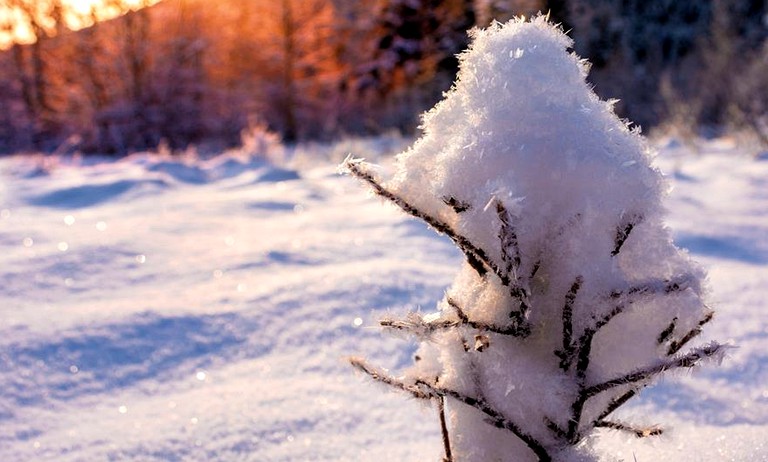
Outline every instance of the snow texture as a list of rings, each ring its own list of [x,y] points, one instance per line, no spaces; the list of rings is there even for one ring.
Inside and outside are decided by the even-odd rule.
[[[688,344],[714,316],[705,303],[704,272],[674,245],[664,221],[663,196],[668,187],[652,164],[652,152],[643,137],[615,115],[610,102],[600,101],[586,82],[587,64],[566,50],[573,44],[561,31],[539,16],[529,22],[521,19],[475,31],[471,48],[461,55],[461,68],[455,85],[440,103],[423,117],[423,136],[398,157],[395,178],[383,185],[360,162],[348,161],[349,169],[402,208],[451,238],[468,259],[434,314],[384,321],[382,325],[412,332],[423,340],[414,366],[395,384],[419,398],[447,400],[449,443],[444,451],[458,461],[598,460],[592,444],[579,444],[599,426],[644,436],[660,434],[658,427],[639,428],[609,418],[614,411],[666,370],[692,367],[708,357],[721,357],[724,349],[715,343],[690,350]],[[382,373],[366,371],[381,380]]]
[[[386,368],[399,369],[409,364],[415,347],[372,328],[380,317],[418,307],[432,307],[451,282],[463,258],[450,242],[399,211],[361,193],[356,181],[335,174],[335,166],[348,151],[380,162],[383,177],[391,173],[391,161],[378,153],[399,151],[396,141],[378,140],[308,148],[305,157],[332,160],[299,165],[297,180],[268,184],[258,179],[277,168],[235,152],[208,160],[136,155],[121,160],[11,157],[0,159],[0,460],[58,462],[115,460],[152,461],[435,461],[442,450],[434,410],[356,378],[342,359],[353,351]],[[766,292],[768,285],[768,162],[752,160],[726,139],[703,142],[696,153],[671,142],[661,142],[657,163],[674,187],[664,203],[675,239],[708,269],[716,318],[704,332],[701,342],[720,337],[737,345],[723,365],[657,383],[618,411],[617,419],[648,425],[662,422],[668,430],[662,437],[641,439],[603,428],[590,440],[607,461],[642,462],[768,462],[768,332]],[[86,186],[100,192],[85,203],[69,192]],[[197,170],[205,181],[181,181],[180,173]],[[126,182],[135,186],[122,192],[109,186]]]

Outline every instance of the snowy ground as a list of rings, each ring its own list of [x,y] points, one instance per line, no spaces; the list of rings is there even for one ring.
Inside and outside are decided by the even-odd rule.
[[[374,198],[351,179],[337,175],[334,162],[299,162],[299,169],[279,168],[237,153],[201,160],[138,155],[115,162],[0,158],[0,461],[196,460],[303,461],[438,461],[441,449],[434,411],[355,375],[343,358],[361,353],[375,363],[394,368],[410,363],[414,345],[382,334],[374,325],[381,314],[420,306],[429,311],[439,299],[462,261],[449,241]],[[705,143],[698,155],[673,144],[664,145],[658,162],[674,187],[667,203],[676,240],[710,270],[712,305],[719,315],[700,338],[726,340],[736,345],[723,365],[664,380],[619,414],[636,422],[665,424],[671,431],[655,441],[639,441],[608,431],[599,432],[594,445],[625,461],[768,461],[768,204],[768,161],[740,155],[727,139]],[[376,158],[375,143],[350,146],[356,156]]]

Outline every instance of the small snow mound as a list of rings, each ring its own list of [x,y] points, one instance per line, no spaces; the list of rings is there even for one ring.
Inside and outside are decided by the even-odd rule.
[[[188,165],[184,163],[175,161],[161,161],[150,165],[146,168],[150,172],[160,172],[165,174],[177,181],[190,184],[203,184],[208,181],[208,177],[205,171],[196,165]]]
[[[59,189],[36,196],[29,200],[30,205],[66,209],[75,209],[95,206],[115,200],[116,198],[127,199],[156,193],[160,190],[166,189],[169,184],[165,181],[156,179],[148,180],[125,179],[108,183],[84,185]]]
[[[262,174],[260,174],[256,181],[260,183],[273,183],[297,180],[302,178],[296,170],[289,169],[273,166],[266,169]]]
[[[209,172],[209,176],[213,179],[220,180],[237,177],[245,173],[268,167],[268,162],[263,158],[254,156],[246,158],[242,158],[242,156],[222,155],[212,159],[205,164],[205,169]]]

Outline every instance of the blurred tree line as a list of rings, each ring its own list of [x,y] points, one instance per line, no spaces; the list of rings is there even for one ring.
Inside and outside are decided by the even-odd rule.
[[[67,149],[101,153],[123,153],[165,145],[178,150],[192,144],[218,149],[240,143],[242,131],[261,125],[280,133],[286,142],[307,139],[327,139],[348,134],[375,134],[394,129],[409,133],[416,129],[419,113],[433,105],[450,86],[459,65],[455,55],[468,45],[467,29],[545,10],[575,38],[575,51],[593,63],[590,78],[603,98],[619,98],[618,112],[647,128],[670,122],[686,127],[739,125],[768,137],[768,8],[765,0],[240,0],[168,0],[131,10],[123,0],[106,0],[106,7],[127,12],[115,19],[99,22],[99,9],[79,13],[61,0],[3,0],[0,7],[15,13],[0,15],[0,30],[9,33],[22,20],[35,40],[0,51],[0,152]],[[67,28],[72,23],[93,25],[76,31]]]

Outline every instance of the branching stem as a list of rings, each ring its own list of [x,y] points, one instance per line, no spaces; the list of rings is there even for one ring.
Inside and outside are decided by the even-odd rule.
[[[376,194],[390,201],[412,216],[421,219],[438,232],[447,235],[465,255],[468,263],[481,277],[489,271],[498,277],[503,286],[510,288],[510,295],[520,301],[520,313],[512,313],[512,317],[522,325],[529,308],[527,291],[510,278],[510,274],[506,273],[490,258],[485,250],[473,244],[470,240],[456,232],[449,225],[419,209],[395,193],[387,189],[378,182],[371,173],[362,168],[362,162],[348,159],[344,165],[352,175],[370,185]]]
[[[382,371],[376,369],[368,364],[362,358],[350,358],[349,360],[352,366],[368,375],[374,380],[390,386],[396,389],[406,392],[419,399],[429,399],[433,397],[426,393],[416,386],[405,382],[389,375]]]
[[[496,264],[492,262],[484,250],[478,247],[452,229],[449,225],[434,217],[420,210],[401,197],[385,188],[375,179],[371,173],[362,169],[362,162],[347,160],[345,165],[351,174],[369,184],[376,194],[392,202],[408,214],[424,221],[438,232],[447,235],[465,255],[470,265],[482,276],[490,269],[495,275],[502,277],[501,271]]]
[[[514,323],[512,325],[505,327],[480,322],[471,320],[463,309],[458,304],[455,300],[449,297],[446,302],[455,310],[460,323],[479,330],[486,331],[502,335],[507,335],[517,337],[522,337],[527,336],[530,332],[525,324],[521,326]]]
[[[710,310],[698,324],[681,338],[681,339],[671,342],[667,354],[669,356],[676,354],[686,344],[691,340],[697,336],[702,333],[702,327],[709,322],[714,318],[714,312]]]
[[[523,431],[520,426],[506,417],[481,398],[470,397],[456,391],[444,388],[420,380],[415,383],[426,390],[425,393],[437,396],[449,397],[472,407],[484,413],[487,417],[487,422],[495,427],[507,430],[511,432],[521,440],[534,452],[541,462],[550,462],[552,459],[542,444],[530,435]]]

